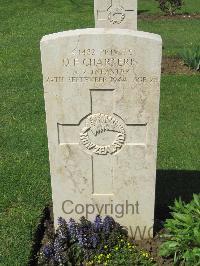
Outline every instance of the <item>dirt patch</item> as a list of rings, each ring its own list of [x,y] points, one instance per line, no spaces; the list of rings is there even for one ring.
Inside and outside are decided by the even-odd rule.
[[[136,245],[137,245],[139,249],[143,249],[149,252],[154,259],[157,264],[157,265],[161,266],[173,266],[173,259],[163,258],[158,255],[159,251],[159,248],[162,242],[162,241],[159,235],[162,231],[158,234],[152,239],[137,241],[136,240]]]
[[[154,20],[176,20],[181,19],[183,20],[200,19],[200,14],[178,14],[171,16],[173,15],[165,15],[159,14],[153,15],[149,15],[141,13],[141,14],[138,15],[138,19],[151,21]]]
[[[38,227],[40,232],[39,237],[36,233],[33,243],[34,243],[31,254],[31,255],[28,266],[33,266],[40,265],[42,264],[38,264],[38,257],[44,246],[51,242],[54,237],[54,233],[53,216],[52,206],[50,207],[46,207],[43,213],[44,217],[42,217],[41,222]],[[137,241],[131,240],[138,248],[140,250],[144,250],[149,252],[154,259],[158,266],[173,266],[173,262],[172,259],[165,259],[161,257],[158,256],[159,245],[160,246],[162,242],[162,241],[159,235],[162,233],[163,229],[161,229],[159,233],[152,239]],[[41,228],[43,229],[41,233]]]
[[[165,57],[165,55],[162,59],[162,70],[161,70],[163,74],[183,74],[190,75],[197,74],[197,71],[193,70],[192,70],[184,64],[183,60],[177,57]]]

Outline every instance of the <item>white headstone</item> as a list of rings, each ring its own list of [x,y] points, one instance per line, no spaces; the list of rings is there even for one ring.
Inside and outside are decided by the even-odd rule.
[[[115,28],[128,29],[137,30],[137,0],[94,0],[94,7],[95,23],[95,27],[98,28]]]
[[[129,228],[129,233],[140,239],[139,230],[147,237],[152,234],[152,229],[154,214],[157,144],[159,108],[161,57],[161,39],[159,35],[134,31],[117,29],[85,29],[65,32],[44,36],[41,42],[42,63],[47,124],[54,211],[55,222],[59,216],[69,219],[71,217],[78,219],[84,215],[89,219],[93,219],[96,214],[111,215],[122,224]]]

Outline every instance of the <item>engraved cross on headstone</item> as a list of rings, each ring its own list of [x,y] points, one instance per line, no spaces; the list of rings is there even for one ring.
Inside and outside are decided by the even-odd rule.
[[[95,25],[95,27],[100,28],[123,28],[128,29],[137,30],[137,0],[95,0],[94,3]]]
[[[114,193],[114,185],[115,171],[114,167],[115,163],[114,161],[118,153],[123,153],[123,151],[128,145],[130,149],[136,149],[139,145],[144,151],[146,146],[147,123],[139,124],[133,124],[125,123],[118,115],[114,113],[114,102],[110,105],[110,98],[114,98],[115,90],[107,90],[90,90],[91,112],[85,117],[73,124],[62,124],[58,123],[58,141],[60,145],[69,145],[72,150],[74,145],[78,146],[91,157],[92,163],[92,189],[91,193],[95,196],[105,195],[112,196]]]

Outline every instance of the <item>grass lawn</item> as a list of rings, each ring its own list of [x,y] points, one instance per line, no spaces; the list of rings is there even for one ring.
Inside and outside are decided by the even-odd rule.
[[[1,194],[0,201],[0,226],[1,230],[0,239],[0,265],[26,265],[30,254],[32,238],[41,213],[41,209],[50,201],[51,197],[48,157],[44,106],[39,44],[42,36],[49,33],[71,29],[87,27],[93,27],[93,0],[87,1],[83,4],[81,0],[61,0],[57,1],[51,0],[22,0],[18,1],[0,0],[0,13],[1,17],[0,32],[1,43],[0,50],[0,137],[0,190]],[[200,79],[198,74],[191,76],[180,76],[163,75],[161,85],[161,99],[160,132],[158,158],[158,169],[175,169],[200,170],[199,152],[200,146],[199,136],[200,128],[199,108],[200,94]],[[164,41],[164,54],[175,55],[184,47],[199,42],[199,19],[186,20],[139,21],[139,29],[161,34]],[[158,11],[153,0],[139,0],[139,9],[143,9],[152,14]],[[195,12],[200,9],[200,2],[196,0],[184,1],[191,4],[184,7],[187,12]]]
[[[155,33],[159,34],[162,36],[163,42],[163,54],[166,55],[173,56],[179,54],[184,47],[188,48],[196,45],[199,44],[200,38],[200,19],[183,20],[174,20],[176,19],[171,20],[167,19],[168,20],[162,20],[144,21],[140,20],[138,26],[139,30]]]

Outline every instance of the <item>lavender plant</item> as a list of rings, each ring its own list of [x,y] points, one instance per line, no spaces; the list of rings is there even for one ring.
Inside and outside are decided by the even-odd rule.
[[[110,252],[120,239],[127,240],[127,232],[119,223],[115,222],[112,217],[106,216],[103,220],[98,214],[93,222],[90,222],[84,217],[81,218],[79,224],[72,219],[71,218],[68,222],[61,218],[58,219],[58,227],[54,238],[52,242],[47,244],[43,249],[42,253],[40,257],[40,261],[42,265],[63,265],[82,265],[86,261],[90,261],[92,257],[96,256]]]

